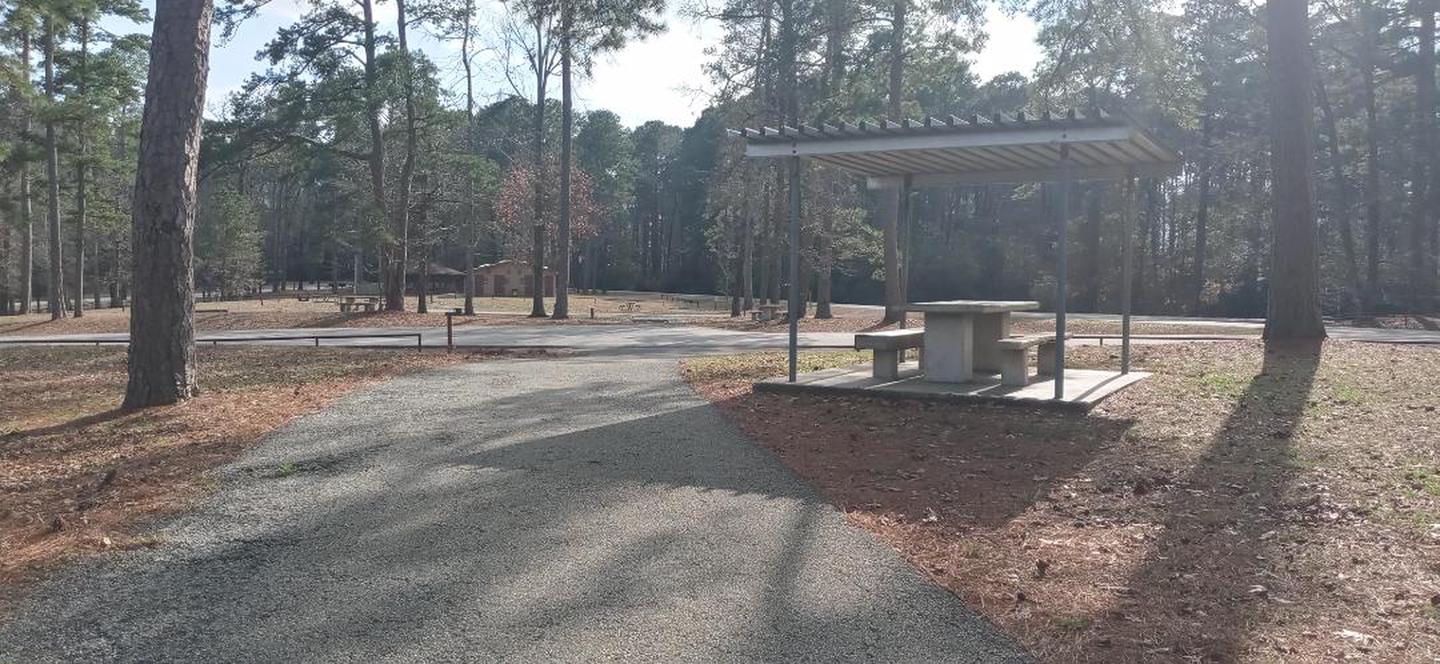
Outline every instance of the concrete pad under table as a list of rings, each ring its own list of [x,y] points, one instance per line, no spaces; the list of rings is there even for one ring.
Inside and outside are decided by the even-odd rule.
[[[998,376],[979,376],[969,383],[942,383],[926,381],[915,362],[902,364],[899,380],[887,381],[872,377],[869,365],[825,370],[798,375],[796,383],[789,383],[783,378],[768,379],[755,385],[756,391],[862,396],[1041,407],[1086,412],[1111,395],[1149,376],[1147,372],[1131,372],[1125,375],[1115,371],[1067,369],[1064,378],[1066,399],[1054,400],[1054,380],[1050,377],[1039,377],[1027,386],[1004,386]]]

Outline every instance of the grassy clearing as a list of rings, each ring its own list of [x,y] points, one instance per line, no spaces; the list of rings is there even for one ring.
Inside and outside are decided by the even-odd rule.
[[[753,436],[820,489],[856,523],[892,544],[924,574],[949,588],[1048,662],[1305,662],[1320,661],[1431,662],[1440,648],[1440,387],[1440,352],[1427,348],[1329,342],[1319,348],[1267,351],[1257,342],[1136,347],[1135,363],[1153,377],[1111,398],[1087,417],[1017,409],[752,393],[750,382],[781,373],[783,356],[709,359],[687,364],[687,377]],[[1115,349],[1083,346],[1071,354],[1074,366],[1115,366]]]
[[[138,527],[147,517],[179,508],[217,483],[211,472],[287,421],[320,408],[356,387],[415,371],[477,359],[482,355],[358,349],[223,348],[198,350],[202,395],[184,404],[132,412],[118,410],[125,383],[125,350],[113,348],[0,348],[0,381],[6,392],[0,402],[0,598],[63,559],[81,553],[151,544]]]

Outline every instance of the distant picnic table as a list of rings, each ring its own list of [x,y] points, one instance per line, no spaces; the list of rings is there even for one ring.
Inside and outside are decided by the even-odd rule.
[[[357,311],[372,312],[376,310],[379,301],[379,297],[368,297],[346,296],[337,303],[342,314]]]

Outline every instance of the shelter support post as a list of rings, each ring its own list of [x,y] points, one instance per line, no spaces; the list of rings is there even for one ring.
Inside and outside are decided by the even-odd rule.
[[[788,325],[789,329],[788,352],[788,381],[794,383],[797,378],[798,350],[798,328],[799,318],[802,311],[800,275],[800,207],[801,201],[800,184],[800,160],[798,156],[787,159],[789,175],[789,203],[788,207],[789,231],[789,262]]]
[[[1060,150],[1057,234],[1056,301],[1056,345],[1053,374],[1054,382],[1054,399],[1059,400],[1064,399],[1064,367],[1066,351],[1066,317],[1068,294],[1067,286],[1068,266],[1068,229],[1070,197],[1073,176],[1068,145],[1062,145]]]
[[[1130,370],[1131,356],[1131,331],[1133,264],[1133,232],[1135,209],[1136,180],[1132,169],[1124,181],[1122,197],[1122,236],[1121,307],[1122,329],[1121,374],[1128,374]]]
[[[895,263],[899,271],[899,302],[902,306],[909,302],[909,283],[911,268],[910,232],[912,220],[912,176],[907,174],[902,178],[897,197],[897,258]],[[908,328],[908,312],[902,308],[898,313],[899,328]]]

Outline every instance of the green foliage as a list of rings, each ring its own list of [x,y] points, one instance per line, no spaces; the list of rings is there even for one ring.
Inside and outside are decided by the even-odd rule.
[[[252,201],[234,191],[211,191],[203,198],[196,225],[195,246],[196,284],[203,291],[216,291],[223,297],[237,296],[258,285],[262,269],[261,234],[258,211]]]

